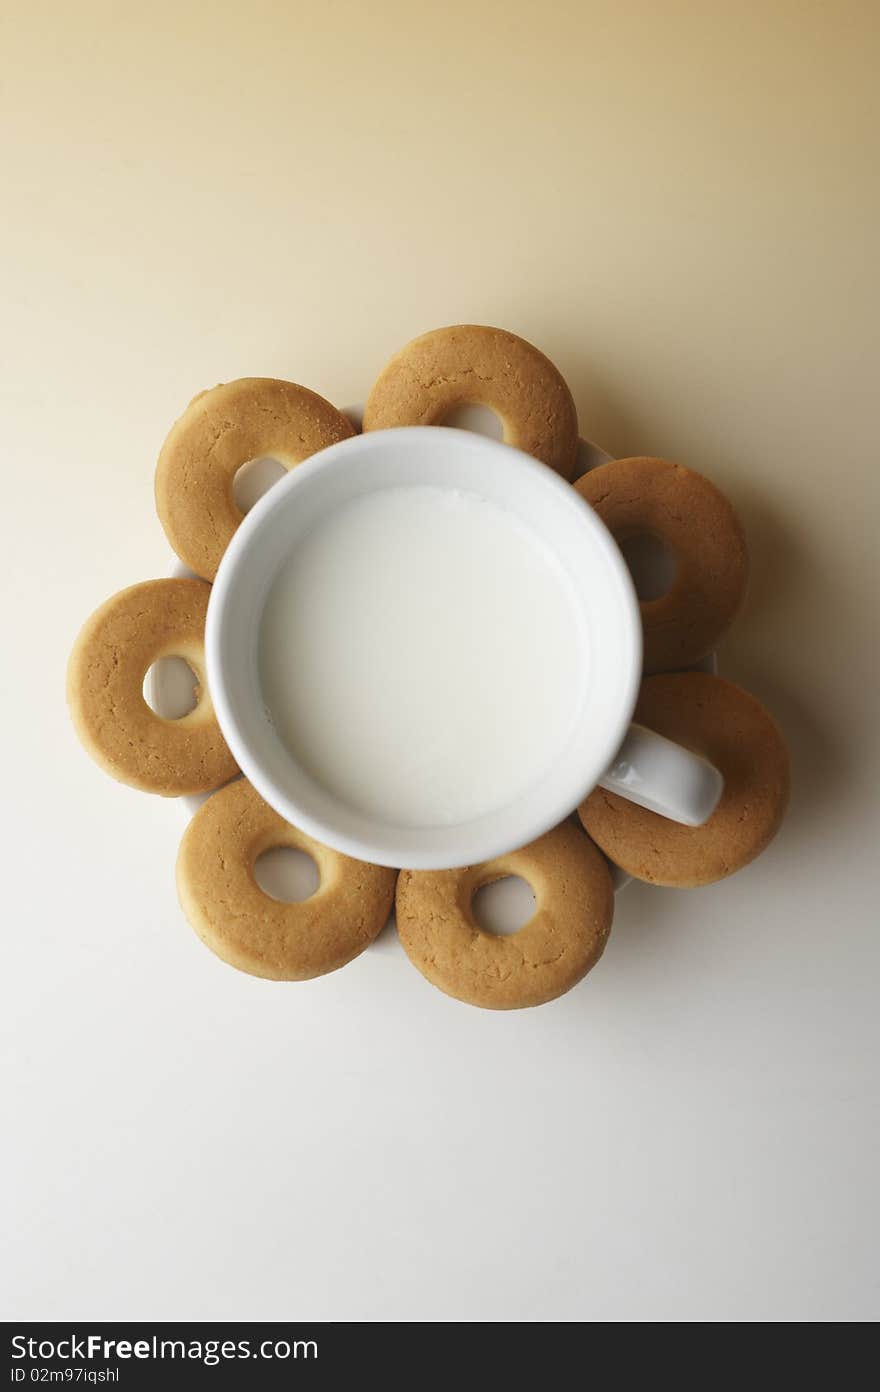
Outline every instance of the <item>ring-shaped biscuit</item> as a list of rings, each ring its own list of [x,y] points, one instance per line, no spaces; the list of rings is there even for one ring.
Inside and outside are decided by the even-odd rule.
[[[186,917],[202,941],[225,962],[251,975],[272,980],[307,980],[340,968],[362,952],[375,938],[389,918],[398,871],[361,862],[331,850],[283,820],[243,777],[212,795],[192,817],[181,843],[177,863],[177,891]],[[315,861],[321,879],[313,896],[300,902],[279,902],[262,891],[254,878],[254,864],[264,852],[277,847],[291,847],[306,852]]]
[[[244,515],[234,499],[233,484],[238,468],[255,458],[272,457],[289,469],[318,451],[356,433],[346,417],[322,397],[304,387],[286,381],[264,378],[244,378],[217,386],[196,396],[169,432],[160,453],[155,476],[155,497],[158,514],[171,546],[182,561],[198,575],[213,581],[222,556]]]
[[[567,479],[573,475],[578,447],[577,413],[569,388],[555,366],[534,346],[510,332],[485,326],[461,325],[434,330],[413,340],[391,359],[372,387],[364,412],[364,431],[412,425],[440,425],[455,408],[473,403],[491,408],[501,420],[504,442],[536,457]]]
[[[654,675],[643,682],[635,715],[640,723],[707,758],[725,778],[722,796],[715,812],[703,826],[691,827],[673,822],[609,791],[597,787],[579,808],[579,818],[591,837],[612,861],[637,879],[664,886],[695,887],[719,880],[747,865],[765,849],[780,826],[788,800],[789,762],[784,740],[771,716],[755,697],[724,678],[700,671]]]
[[[429,981],[445,993],[468,1004],[494,1009],[514,1009],[539,1005],[566,993],[593,967],[601,955],[610,932],[614,897],[608,864],[591,842],[570,819],[524,848],[478,865],[442,871],[401,871],[396,894],[397,927],[408,958]],[[514,934],[503,936],[482,930],[474,917],[472,899],[479,888],[511,874],[523,877],[534,891],[536,906],[534,916]]]
[[[69,708],[81,742],[97,763],[118,780],[145,791],[174,796],[209,791],[230,780],[238,769],[221,733],[206,684],[204,634],[210,586],[199,579],[164,578],[133,585],[111,597],[87,620],[76,640],[68,663],[67,688]],[[173,655],[185,659],[197,680],[195,709],[179,719],[166,719],[151,711],[142,692],[146,672],[160,658]]]
[[[592,506],[620,544],[637,535],[649,534],[659,539],[671,552],[677,566],[670,589],[660,597],[640,602],[644,641],[644,669],[646,673],[683,668],[704,658],[733,620],[744,596],[748,568],[746,540],[735,511],[721,492],[703,476],[680,465],[658,458],[638,457],[615,460],[591,470],[575,483],[576,490]]]

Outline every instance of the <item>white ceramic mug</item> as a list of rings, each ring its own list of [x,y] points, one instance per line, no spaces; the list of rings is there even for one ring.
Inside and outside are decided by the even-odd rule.
[[[721,775],[705,760],[631,721],[641,676],[642,650],[638,600],[623,557],[604,524],[568,483],[526,454],[472,432],[434,427],[414,427],[361,434],[328,448],[292,469],[245,517],[222,560],[210,597],[206,636],[208,682],[221,729],[244,774],[278,814],[328,845],[361,860],[418,870],[479,863],[522,846],[562,821],[597,784],[683,824],[700,825],[712,814],[722,791]],[[475,493],[510,510],[555,555],[571,582],[590,645],[590,674],[570,736],[551,765],[516,801],[461,825],[414,826],[385,823],[340,801],[305,771],[278,735],[261,693],[258,650],[261,619],[274,578],[295,547],[332,509],[367,493],[414,483]]]

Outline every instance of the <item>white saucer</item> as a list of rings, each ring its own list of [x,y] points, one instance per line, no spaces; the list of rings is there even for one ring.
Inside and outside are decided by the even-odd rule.
[[[516,931],[530,916],[531,892],[520,880],[503,880],[481,891],[481,921],[494,932],[509,933]],[[191,682],[184,666],[176,667],[165,664],[151,669],[147,688],[150,705],[159,715],[175,719],[187,709],[187,698],[191,693]],[[280,898],[303,898],[315,888],[308,865],[287,856],[268,866],[260,877],[261,887]],[[282,467],[266,460],[266,465],[252,470],[243,496],[239,493],[239,502],[248,509],[271,487]],[[460,408],[455,417],[454,425],[499,438],[498,422],[492,413],[479,405]],[[600,465],[611,461],[613,456],[592,441],[580,440],[574,480]],[[209,794],[198,794],[175,799],[188,820]],[[359,432],[362,424],[363,406],[344,408],[344,413]],[[615,892],[629,883],[630,877],[617,866],[611,865]],[[697,665],[698,669],[715,672],[717,665],[714,652]],[[193,573],[178,560],[171,571],[173,576],[193,578]],[[648,556],[647,564],[640,567],[640,578],[651,580],[652,561]]]

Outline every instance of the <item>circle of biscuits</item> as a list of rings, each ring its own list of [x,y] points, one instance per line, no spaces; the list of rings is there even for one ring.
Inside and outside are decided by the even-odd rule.
[[[397,871],[355,860],[323,845],[281,818],[243,777],[212,795],[193,816],[183,837],[177,861],[177,887],[184,914],[202,941],[225,962],[256,977],[282,981],[308,980],[343,966],[366,949],[385,925],[392,907]],[[320,885],[312,896],[300,902],[280,902],[262,891],[254,876],[254,864],[263,853],[278,846],[303,850],[317,863]]]
[[[270,378],[244,378],[214,387],[196,396],[169,432],[160,453],[155,476],[155,496],[158,515],[170,543],[180,560],[199,576],[213,581],[225,550],[243,517],[232,492],[237,469],[255,458],[272,457],[290,469],[310,455],[355,433],[346,416],[317,394],[293,383]]]
[[[465,1003],[492,1009],[513,1009],[540,1005],[565,993],[590,971],[601,955],[610,932],[614,896],[608,865],[589,838],[568,820],[524,848],[478,865],[446,871],[400,871],[396,896],[397,927],[403,947],[414,966],[439,990]],[[471,900],[480,888],[508,875],[519,875],[529,883],[537,900],[534,916],[513,935],[496,935],[481,928],[474,917]]]
[[[570,390],[558,370],[537,348],[512,333],[485,326],[461,325],[435,330],[411,341],[392,358],[373,385],[365,407],[363,429],[367,431],[400,426],[439,425],[458,406],[477,403],[493,410],[502,422],[504,442],[538,458],[568,480],[573,473],[578,449],[578,419]]]
[[[254,976],[299,981],[339,968],[363,951],[382,930],[395,898],[400,939],[411,961],[434,986],[461,1001],[495,1010],[539,1005],[569,991],[599,959],[610,931],[614,897],[608,859],[634,877],[661,885],[701,885],[735,872],[763,850],[779,827],[788,795],[788,757],[776,726],[759,702],[731,683],[705,673],[672,671],[704,658],[733,618],[743,596],[747,567],[745,540],[736,515],[724,496],[699,474],[661,459],[635,458],[595,464],[595,451],[579,445],[575,406],[564,379],[540,351],[514,334],[483,326],[459,325],[432,331],[406,345],[388,364],[371,389],[363,429],[442,424],[459,406],[482,405],[500,416],[504,441],[532,455],[569,480],[579,467],[590,470],[574,485],[621,543],[641,532],[657,536],[673,553],[677,569],[668,594],[641,604],[646,672],[638,704],[636,720],[709,759],[724,777],[724,792],[714,815],[701,828],[683,827],[599,788],[577,809],[586,836],[574,816],[530,845],[480,865],[444,871],[397,871],[357,861],[322,845],[278,816],[238,772],[219,728],[205,683],[204,627],[211,581],[243,515],[232,490],[237,470],[253,459],[272,457],[288,467],[355,432],[347,417],[317,394],[287,381],[246,377],[197,395],[170,431],[157,462],[155,491],[158,514],[175,552],[200,579],[164,579],[136,585],[115,595],[91,616],[77,638],[68,667],[68,698],[74,723],[84,747],[111,775],[138,788],[171,796],[213,791],[184,832],[176,866],[182,909],[199,936],[222,960]],[[522,875],[536,893],[535,915],[509,937],[482,930],[471,907],[477,889],[507,875]],[[304,850],[319,866],[320,888],[302,903],[279,902],[261,889],[253,873],[260,855],[279,845]],[[149,709],[142,692],[145,675],[156,660],[173,654],[186,660],[197,678],[197,706],[180,720],[166,720]]]
[[[722,493],[701,474],[664,459],[639,457],[615,460],[597,467],[575,482],[576,491],[593,507],[619,544],[636,535],[651,533],[668,547],[677,565],[670,590],[658,598],[640,601],[644,643],[644,669],[646,673],[687,667],[707,655],[733,620],[744,596],[748,565],[745,535],[734,510]]]
[[[210,586],[199,579],[165,578],[135,584],[111,597],[92,614],[79,633],[68,663],[67,696],[73,723],[86,750],[112,777],[139,789],[169,796],[199,793],[219,787],[237,774],[237,766],[221,733],[205,682],[204,632]],[[195,709],[177,720],[165,719],[152,711],[142,695],[146,671],[160,658],[173,655],[183,658],[195,674],[197,685]]]
[[[780,826],[789,797],[789,761],[784,741],[772,717],[755,697],[722,677],[698,671],[655,675],[643,681],[635,714],[635,720],[708,759],[721,773],[725,785],[715,813],[700,827],[683,826],[602,788],[594,789],[577,811],[587,833],[613,862],[634,877],[653,884],[678,887],[695,887],[717,881],[744,867],[764,850]]]

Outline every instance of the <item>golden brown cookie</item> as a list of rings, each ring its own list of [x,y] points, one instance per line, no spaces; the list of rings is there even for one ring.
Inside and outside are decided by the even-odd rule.
[[[744,595],[748,567],[745,534],[731,505],[713,484],[694,471],[662,459],[640,457],[615,460],[591,470],[573,486],[600,516],[619,543],[639,534],[652,534],[668,547],[677,565],[670,591],[657,598],[640,602],[644,640],[644,669],[646,673],[686,667],[705,656],[734,619]]]
[[[211,796],[192,818],[182,840],[177,863],[178,892],[185,915],[202,941],[228,964],[253,975],[271,980],[306,980],[340,968],[366,949],[385,925],[392,907],[397,871],[351,859],[319,843],[276,814],[245,779],[240,779]],[[278,902],[263,892],[254,878],[254,862],[268,849],[286,846],[301,849],[314,859],[321,879],[315,894],[301,902]]]
[[[79,738],[92,757],[112,776],[139,789],[170,796],[202,792],[216,788],[234,776],[238,769],[221,733],[207,689],[205,675],[204,631],[210,586],[201,580],[165,578],[136,584],[109,598],[86,622],[78,636],[68,663],[67,692],[69,707]],[[178,720],[165,719],[154,713],[143,698],[143,681],[150,666],[160,658],[173,655],[183,658],[192,669],[198,682],[196,708]]]
[[[390,360],[372,388],[364,412],[364,431],[412,425],[439,425],[456,407],[476,403],[491,408],[502,421],[504,442],[538,458],[567,479],[573,474],[578,446],[577,416],[571,393],[556,367],[533,345],[511,333],[491,327],[460,325],[435,330],[410,342]]]
[[[479,865],[444,871],[401,871],[396,895],[397,927],[409,959],[430,982],[445,993],[467,1003],[493,1009],[513,1009],[538,1005],[562,995],[578,982],[600,958],[609,934],[613,912],[613,892],[608,865],[596,848],[571,821],[567,821],[528,846]],[[504,937],[481,929],[472,912],[473,896],[482,886],[509,875],[521,876],[532,887],[536,902],[535,914],[518,932]]]
[[[789,765],[786,747],[774,720],[756,698],[726,679],[699,671],[651,676],[643,682],[634,719],[708,759],[725,778],[719,806],[709,820],[699,827],[683,826],[598,787],[579,808],[580,819],[587,832],[612,861],[634,877],[657,885],[690,887],[708,884],[741,869],[764,850],[778,830],[788,801]]]
[[[290,468],[316,452],[356,433],[344,415],[316,393],[290,382],[266,378],[244,378],[217,386],[196,396],[172,428],[162,448],[156,469],[155,494],[158,514],[170,543],[181,560],[198,575],[213,580],[225,550],[243,516],[233,496],[233,483],[237,469],[254,458],[271,457]]]

